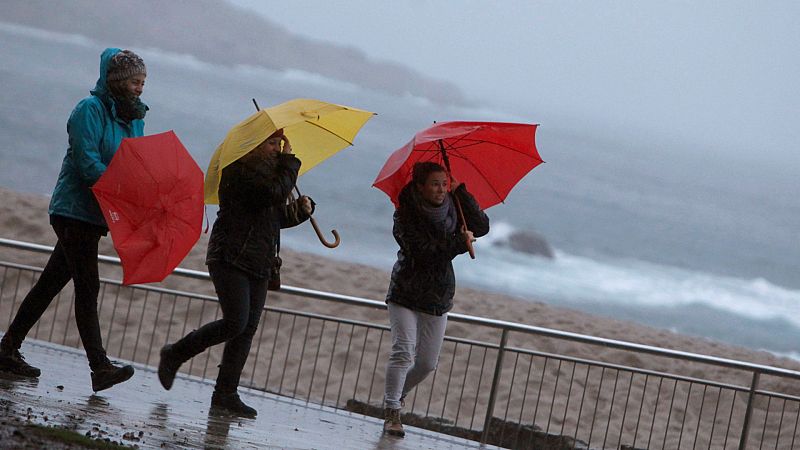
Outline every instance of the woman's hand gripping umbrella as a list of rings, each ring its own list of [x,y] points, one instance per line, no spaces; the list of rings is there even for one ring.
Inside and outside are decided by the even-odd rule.
[[[294,154],[303,162],[298,175],[301,175],[344,148],[351,145],[356,135],[363,126],[375,113],[345,106],[309,99],[295,99],[272,107],[261,110],[256,103],[257,112],[233,127],[212,156],[205,182],[205,203],[210,204],[219,204],[218,190],[222,170],[252,150],[276,131],[282,129],[284,134],[291,143]],[[313,217],[311,221],[315,231],[320,240],[326,247],[333,248],[339,245],[340,240],[337,232],[333,230],[335,240],[332,244],[325,240]],[[300,194],[295,185],[295,190]]]
[[[412,169],[415,163],[426,161],[435,162],[445,167],[452,178],[468,186],[479,205],[484,210],[504,201],[511,190],[525,175],[542,162],[535,145],[535,135],[538,125],[528,124],[489,122],[441,122],[419,132],[405,145],[391,154],[372,185],[388,194],[395,206],[399,207],[399,196],[402,188],[412,180]],[[461,222],[465,223],[462,209],[457,196],[455,198]],[[470,255],[474,259],[470,236],[465,233]]]

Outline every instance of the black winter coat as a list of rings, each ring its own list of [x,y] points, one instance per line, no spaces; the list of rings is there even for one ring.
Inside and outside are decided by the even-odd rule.
[[[386,301],[417,311],[440,316],[452,309],[455,290],[455,278],[452,264],[452,260],[458,255],[469,251],[460,229],[462,224],[460,217],[454,232],[448,233],[437,229],[431,220],[422,212],[412,191],[415,187],[410,182],[401,192],[399,199],[399,206],[394,215],[393,235],[400,247],[396,263],[394,265]],[[462,183],[450,196],[456,195],[461,203],[468,229],[477,237],[486,235],[489,230],[489,218],[480,208],[474,198]]]
[[[297,218],[288,212],[286,201],[296,181],[301,163],[293,154],[278,154],[276,163],[271,164],[265,161],[244,161],[240,159],[223,169],[219,189],[220,207],[208,245],[206,264],[224,262],[259,278],[267,277],[274,262],[280,235],[280,229],[294,226],[308,219],[308,215],[297,204]]]

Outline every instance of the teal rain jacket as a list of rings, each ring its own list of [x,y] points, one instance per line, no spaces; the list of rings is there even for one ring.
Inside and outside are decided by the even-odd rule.
[[[143,136],[144,121],[137,119],[127,123],[117,118],[116,110],[106,83],[106,74],[111,58],[121,50],[117,48],[106,48],[101,56],[100,76],[90,95],[79,102],[71,113],[67,123],[69,146],[49,205],[49,214],[71,218],[105,227],[107,226],[98,204],[90,188],[105,171],[123,138]]]

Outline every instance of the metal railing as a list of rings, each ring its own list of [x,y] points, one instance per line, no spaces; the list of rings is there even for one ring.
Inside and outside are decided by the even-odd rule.
[[[424,417],[444,431],[471,432],[478,440],[512,448],[634,448],[663,449],[794,448],[800,419],[800,372],[769,366],[521,324],[451,313],[447,320],[497,334],[497,343],[447,335],[436,371],[406,398],[406,410]],[[265,308],[242,379],[242,385],[322,405],[344,408],[351,401],[380,406],[382,399],[384,370],[391,338],[386,324],[350,318],[270,306]],[[114,280],[102,279],[98,307],[105,348],[114,357],[149,365],[158,365],[158,348],[222,314],[215,297],[147,286],[125,286]],[[538,350],[526,344],[544,339],[577,342],[596,350],[613,349],[635,361],[642,353],[691,363],[692,373],[684,374]],[[54,301],[28,336],[78,348],[81,343],[72,316],[74,299],[69,285]],[[14,263],[0,263],[0,329],[6,330],[18,306],[42,269]],[[280,294],[349,305],[351,311],[386,307],[381,301],[285,286]],[[214,379],[221,354],[221,345],[193,358],[180,369],[183,373]],[[0,238],[0,246],[45,253],[53,248]],[[207,272],[177,269],[173,276],[207,279]],[[725,373],[723,380],[704,375],[708,371]],[[100,261],[118,264],[117,258],[103,256]],[[514,337],[526,347],[508,345]],[[729,382],[731,372],[738,374],[736,383]]]

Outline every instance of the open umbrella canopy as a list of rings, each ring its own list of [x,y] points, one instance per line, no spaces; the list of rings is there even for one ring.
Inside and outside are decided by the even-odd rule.
[[[373,185],[386,193],[397,207],[399,192],[411,180],[413,164],[426,160],[436,162],[449,169],[456,179],[466,184],[483,210],[504,201],[508,194],[521,178],[542,162],[535,144],[535,135],[538,125],[528,124],[489,122],[441,122],[419,132],[404,146],[392,153],[375,179]]]
[[[283,129],[285,134],[291,142],[294,154],[302,161],[301,175],[342,149],[350,145],[361,128],[375,113],[358,109],[311,99],[294,99],[276,106],[258,111],[232,128],[211,158],[205,182],[205,202],[209,204],[219,204],[218,190],[222,170],[252,150],[278,129]]]
[[[173,132],[169,132],[143,137],[123,139],[118,150],[104,173],[92,188],[109,227],[114,245],[122,262],[124,284],[160,282],[177,267],[199,238],[202,226],[203,210],[203,173]]]

